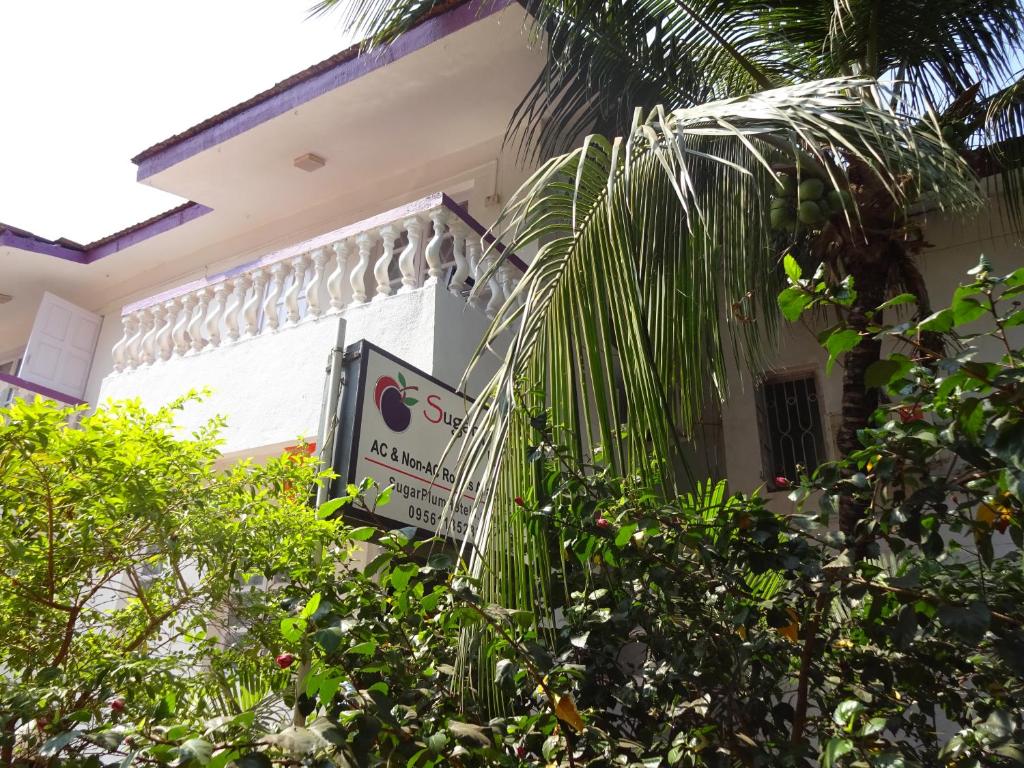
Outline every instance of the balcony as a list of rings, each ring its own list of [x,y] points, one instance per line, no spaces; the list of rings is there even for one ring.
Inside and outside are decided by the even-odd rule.
[[[440,193],[266,255],[249,263],[123,307],[121,336],[110,352],[113,372],[103,380],[99,399],[138,397],[149,407],[160,406],[191,389],[207,388],[214,393],[200,405],[189,408],[181,426],[194,427],[216,413],[227,418],[224,453],[272,451],[315,434],[327,355],[336,342],[339,318],[345,318],[345,344],[365,338],[452,385],[457,384],[489,321],[511,294],[526,265],[512,253],[486,284],[473,289],[490,269],[497,254],[483,255],[481,244],[485,229],[447,196]]]

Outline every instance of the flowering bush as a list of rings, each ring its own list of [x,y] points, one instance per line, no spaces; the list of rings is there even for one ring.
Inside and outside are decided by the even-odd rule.
[[[1024,481],[1024,370],[1012,329],[1023,322],[1024,270],[998,278],[982,263],[946,309],[916,322],[875,323],[853,334],[842,322],[822,336],[833,361],[869,335],[897,341],[899,348],[872,368],[869,381],[888,398],[852,456],[791,482],[792,514],[774,514],[758,493],[730,494],[725,483],[706,483],[676,498],[599,465],[575,466],[546,437],[545,416],[535,414],[537,485],[516,497],[520,525],[544,546],[551,577],[514,605],[484,604],[474,577],[444,541],[414,541],[412,529],[387,532],[345,524],[344,511],[368,485],[312,511],[297,490],[317,481],[311,461],[285,461],[215,473],[213,433],[182,441],[170,437],[167,412],[151,418],[134,409],[99,413],[73,433],[53,406],[13,406],[0,435],[0,529],[5,555],[0,585],[5,760],[19,763],[225,765],[455,766],[516,765],[617,766],[1007,766],[1024,764],[1024,574],[1021,559]],[[779,300],[790,318],[823,305],[844,312],[855,286],[832,289],[787,260],[791,283]],[[131,573],[153,558],[167,566],[112,613],[90,611],[88,596],[100,573]],[[858,499],[865,513],[850,537],[834,529],[836,502],[843,494]],[[921,343],[921,334],[962,332],[947,354]],[[176,579],[175,563],[195,563],[201,589]],[[353,567],[352,552],[373,540],[372,559],[363,569]],[[69,634],[69,606],[80,611]]]

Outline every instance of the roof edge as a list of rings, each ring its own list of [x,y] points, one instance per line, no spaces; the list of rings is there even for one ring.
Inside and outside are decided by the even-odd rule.
[[[211,212],[212,208],[193,201],[189,201],[169,210],[83,246],[63,238],[53,240],[39,236],[27,231],[0,224],[0,245],[25,251],[47,255],[81,264],[89,264],[180,226]]]
[[[364,50],[363,43],[358,43],[242,102],[140,152],[132,160],[138,167],[137,180],[141,181],[177,164],[190,157],[247,131],[267,121],[421,49],[457,31],[504,9],[519,0],[451,0],[436,7],[418,24],[391,43],[376,49]]]

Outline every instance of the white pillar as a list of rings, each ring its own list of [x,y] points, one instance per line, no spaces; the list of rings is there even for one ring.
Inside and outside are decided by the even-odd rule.
[[[399,267],[402,277],[402,286],[399,292],[406,293],[416,289],[417,285],[417,271],[416,258],[419,252],[422,236],[422,223],[420,219],[414,216],[406,219],[402,224],[407,234],[407,243],[399,257]]]
[[[445,209],[441,208],[430,214],[432,225],[432,236],[425,249],[425,259],[428,269],[428,275],[425,285],[435,285],[443,274],[441,250],[445,234],[445,226],[448,219],[448,213]]]
[[[209,345],[213,347],[219,346],[221,342],[221,321],[223,317],[226,304],[226,296],[228,289],[228,284],[222,281],[214,286],[212,299],[207,310],[204,328]]]
[[[377,282],[375,300],[383,298],[392,294],[393,290],[390,284],[390,266],[394,256],[394,245],[397,238],[397,231],[394,225],[386,225],[380,229],[379,233],[383,243],[383,254],[374,265],[374,276]]]
[[[112,349],[112,357],[115,371],[119,372],[129,367],[128,344],[134,335],[137,329],[137,319],[134,314],[121,317],[123,332],[121,337]]]
[[[373,238],[367,231],[358,235],[356,239],[358,254],[358,260],[350,277],[350,283],[353,289],[353,303],[359,304],[366,302],[367,298],[365,286],[365,278],[369,263],[370,255],[373,244]]]
[[[257,335],[259,331],[258,325],[260,304],[263,299],[268,276],[266,269],[257,269],[252,275],[252,282],[253,290],[252,294],[245,303],[242,311],[245,324],[244,337],[252,337]]]
[[[343,306],[344,279],[347,269],[349,247],[347,241],[338,241],[331,245],[335,258],[335,267],[328,279],[327,287],[330,303],[330,312],[339,312]]]
[[[141,349],[141,356],[143,364],[152,364],[155,359],[155,339],[162,323],[164,312],[163,308],[159,305],[155,305],[142,310],[143,322],[146,331],[142,338]]]
[[[173,298],[163,303],[164,316],[162,320],[162,324],[156,336],[156,343],[155,356],[161,360],[169,360],[173,351],[172,334],[179,310],[177,298]]]
[[[465,225],[454,219],[449,226],[453,240],[453,257],[456,267],[449,285],[449,290],[458,295],[462,295],[465,289],[465,281],[471,275],[470,266],[466,254],[467,231]]]
[[[305,282],[306,262],[306,255],[302,254],[291,260],[293,282],[289,287],[285,295],[285,303],[288,322],[293,325],[299,322],[300,316],[299,296]]]
[[[276,330],[279,326],[280,321],[279,310],[277,303],[281,295],[287,267],[284,262],[276,262],[270,268],[270,285],[263,306],[264,317],[268,325],[272,330]]]
[[[188,327],[188,333],[190,340],[191,352],[198,352],[206,345],[206,341],[203,336],[203,332],[210,301],[212,296],[212,291],[208,288],[204,288],[197,292],[198,307]]]
[[[224,319],[227,337],[229,341],[237,341],[239,337],[240,314],[248,287],[249,280],[244,274],[228,282],[230,292],[225,309]]]
[[[313,274],[305,293],[310,314],[315,318],[320,316],[322,313],[320,302],[320,293],[324,278],[324,266],[328,255],[326,246],[314,250],[311,257],[314,269]]]

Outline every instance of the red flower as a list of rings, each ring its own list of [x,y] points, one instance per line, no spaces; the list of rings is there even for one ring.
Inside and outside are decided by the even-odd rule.
[[[922,421],[924,417],[922,406],[918,404],[911,406],[903,406],[899,408],[897,412],[902,423],[908,423],[918,421]]]
[[[611,527],[611,523],[606,518],[598,516],[595,521],[596,526],[601,529],[607,529]]]
[[[774,478],[773,482],[776,489],[786,489],[790,488],[791,484],[790,480],[784,476],[780,475]]]
[[[524,500],[520,495],[514,498],[514,503],[521,508],[525,508],[526,504]]]
[[[290,653],[282,653],[275,658],[275,661],[281,669],[287,669],[294,663],[294,655]]]
[[[126,703],[125,699],[122,697],[115,697],[108,702],[110,707],[112,711],[116,713],[120,713],[124,711]]]
[[[516,753],[516,757],[521,760],[525,758],[527,751],[522,745],[516,747],[515,751]]]

